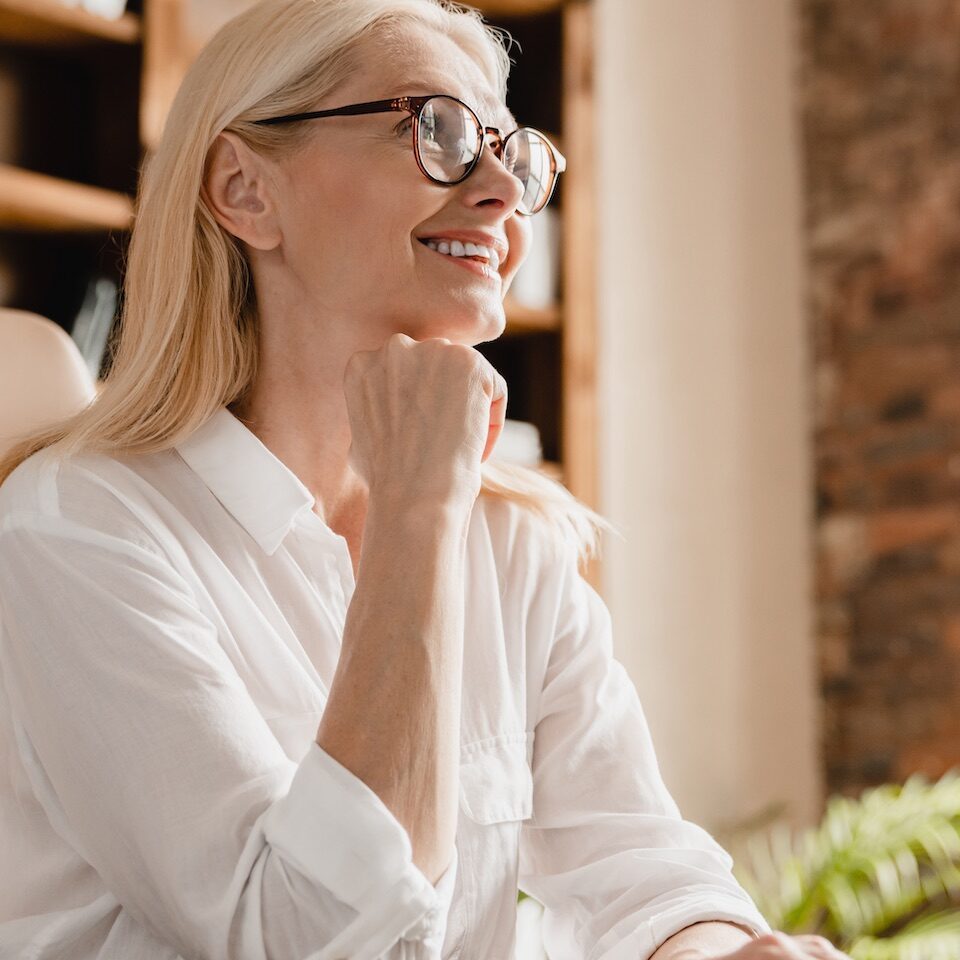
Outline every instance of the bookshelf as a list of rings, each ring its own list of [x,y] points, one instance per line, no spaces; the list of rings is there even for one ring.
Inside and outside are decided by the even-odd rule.
[[[71,46],[107,41],[116,43],[137,44],[141,42],[140,17],[128,12],[115,21],[91,14],[78,7],[68,7],[54,0],[1,0],[0,5],[0,37],[3,43],[18,43],[30,45]]]
[[[0,118],[0,304],[41,312],[69,330],[82,298],[84,281],[97,270],[120,281],[140,161],[157,142],[167,110],[197,44],[186,36],[186,0],[131,0],[123,17],[110,21],[54,0],[0,0],[0,97],[6,97],[6,130]],[[537,424],[544,450],[543,472],[563,482],[578,498],[595,507],[598,503],[595,249],[593,135],[592,0],[482,0],[477,5],[492,24],[506,28],[521,45],[514,48],[507,102],[521,121],[546,131],[567,157],[568,166],[550,203],[561,219],[560,299],[547,308],[530,308],[507,298],[505,336],[478,347],[505,376],[511,388],[509,417]],[[596,585],[600,573],[594,566],[585,575]]]
[[[0,221],[6,229],[95,230],[111,229],[122,230],[128,228],[133,214],[132,200],[128,195],[37,173],[7,164],[0,164]]]
[[[508,302],[508,335],[478,347],[506,377],[511,389],[508,415],[535,423],[541,432],[545,461],[544,472],[563,483],[582,501],[595,508],[599,506],[598,441],[596,262],[594,123],[593,2],[589,0],[482,0],[476,4],[492,24],[507,29],[521,46],[510,48],[514,62],[508,84],[508,104],[519,121],[545,131],[564,154],[568,163],[550,205],[560,214],[561,252],[559,298],[549,309],[528,311]],[[601,565],[595,560],[583,571],[586,578],[599,590]]]

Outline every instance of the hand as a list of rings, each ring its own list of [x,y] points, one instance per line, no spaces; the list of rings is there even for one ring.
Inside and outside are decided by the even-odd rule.
[[[379,349],[353,353],[345,369],[344,388],[352,434],[349,456],[352,467],[363,477],[371,491],[386,491],[392,496],[445,501],[460,498],[472,504],[481,488],[480,465],[489,457],[504,427],[507,398],[507,383],[477,349],[442,338],[416,341],[403,333],[392,334]]]
[[[849,955],[837,949],[825,938],[815,935],[789,935],[778,931],[769,934],[765,934],[745,944],[733,952],[709,960],[845,960],[850,960]]]

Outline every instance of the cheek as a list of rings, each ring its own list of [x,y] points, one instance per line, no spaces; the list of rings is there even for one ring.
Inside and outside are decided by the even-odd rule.
[[[314,261],[318,256],[331,271],[343,270],[343,264],[363,258],[364,263],[381,227],[377,217],[378,200],[367,181],[333,172],[303,184],[296,192],[289,214],[295,230],[290,236],[291,243]]]
[[[330,254],[340,259],[358,252],[376,252],[381,260],[402,254],[403,243],[409,249],[416,226],[433,213],[437,203],[430,195],[430,186],[415,170],[411,173],[404,164],[398,171],[393,164],[381,162],[331,164],[330,169],[322,175],[314,175],[312,189],[299,189],[295,201],[299,208],[293,212],[307,233],[323,237]]]
[[[374,185],[378,179],[374,172],[352,151],[340,149],[333,145],[322,151],[316,150],[301,158],[289,177],[290,193],[289,214],[303,225],[320,230],[341,230],[350,225],[353,210],[360,219],[365,212],[376,208],[377,191]]]
[[[515,216],[506,227],[506,234],[510,249],[510,266],[511,276],[517,270],[526,258],[530,251],[532,243],[532,225],[528,218],[522,220]]]

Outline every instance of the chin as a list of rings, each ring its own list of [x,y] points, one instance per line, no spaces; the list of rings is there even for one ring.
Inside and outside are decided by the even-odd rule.
[[[486,334],[476,341],[477,343],[484,342],[488,342],[497,339],[504,333],[506,326],[506,320],[504,312],[501,308],[495,316],[489,317],[490,320]]]
[[[487,342],[497,339],[503,334],[506,324],[505,315],[502,306],[494,311],[487,311],[482,314],[478,322],[474,322],[470,333],[472,344]]]
[[[410,325],[410,330],[404,330],[411,338],[419,340],[434,338],[443,338],[469,345],[495,340],[504,333],[506,321],[502,303],[493,308],[478,306],[472,309],[464,307],[459,315],[453,316],[449,313],[433,322],[424,322],[422,317],[418,323]]]

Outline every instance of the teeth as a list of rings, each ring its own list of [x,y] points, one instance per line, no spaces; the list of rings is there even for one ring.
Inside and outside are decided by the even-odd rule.
[[[492,269],[497,270],[500,264],[499,255],[495,249],[470,242],[463,243],[457,240],[431,240],[424,241],[427,246],[443,254],[460,257],[467,256],[475,256],[485,258]]]

